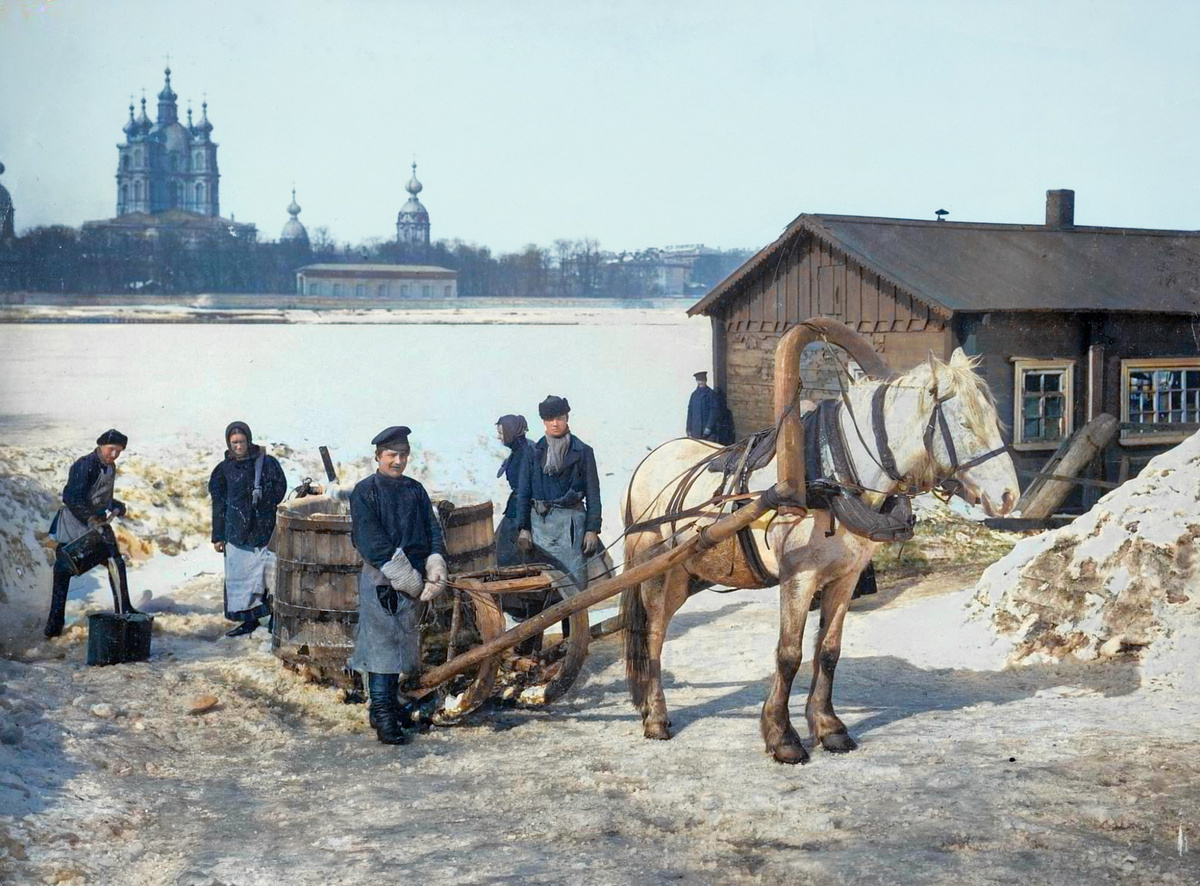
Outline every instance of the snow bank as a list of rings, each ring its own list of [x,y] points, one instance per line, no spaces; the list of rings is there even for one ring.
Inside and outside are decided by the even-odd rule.
[[[1200,438],[1198,433],[1176,448],[1152,460],[1138,477],[1103,497],[1089,512],[1061,529],[1025,539],[981,576],[974,600],[977,613],[989,619],[998,632],[1014,637],[1013,660],[1043,661],[1072,656],[1084,660],[1111,657],[1123,652],[1148,650],[1143,659],[1143,677],[1149,680],[1193,676],[1200,663]]]

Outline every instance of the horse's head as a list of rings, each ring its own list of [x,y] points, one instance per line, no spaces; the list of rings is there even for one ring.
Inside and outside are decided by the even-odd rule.
[[[1013,511],[1020,494],[1016,472],[1002,438],[1001,426],[991,393],[974,369],[977,362],[957,348],[948,363],[930,356],[929,361],[907,374],[907,384],[920,385],[919,410],[925,424],[924,443],[927,456],[925,479],[932,482],[951,480],[961,484],[960,494],[969,502],[980,504],[989,516],[1003,516]]]

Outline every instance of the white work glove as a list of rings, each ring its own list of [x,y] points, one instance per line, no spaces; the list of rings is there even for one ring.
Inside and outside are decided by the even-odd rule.
[[[395,551],[390,561],[382,566],[380,570],[389,580],[393,588],[411,598],[416,598],[422,591],[422,580],[419,572],[413,567],[402,549],[398,547]]]
[[[425,602],[430,602],[445,592],[449,577],[447,565],[441,554],[431,554],[426,561],[426,579],[419,599]]]
[[[337,501],[348,501],[352,491],[352,487],[343,486],[333,480],[323,486],[323,494],[332,500]]]

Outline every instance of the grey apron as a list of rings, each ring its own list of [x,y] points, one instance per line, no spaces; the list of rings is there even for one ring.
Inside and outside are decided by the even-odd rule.
[[[569,597],[587,588],[588,574],[585,555],[582,550],[583,536],[585,532],[586,514],[585,510],[551,507],[544,516],[538,514],[536,510],[531,511],[531,531],[533,541],[536,547],[559,562],[566,570],[572,583],[559,589],[563,597]]]
[[[83,523],[67,508],[63,506],[55,516],[51,531],[58,544],[66,544],[77,539],[89,531],[89,527]],[[95,482],[89,493],[89,508],[94,513],[109,509],[112,503],[116,472],[114,467],[106,466]]]
[[[378,585],[391,586],[387,576],[365,561],[358,580],[359,608],[354,650],[349,662],[351,670],[382,674],[416,675],[421,669],[421,645],[420,624],[424,603],[397,592],[399,602],[395,616],[388,612],[380,602],[376,589]]]
[[[230,613],[239,613],[257,609],[264,603],[266,590],[274,573],[277,558],[267,547],[257,548],[244,548],[227,542],[224,554],[225,576],[225,612]]]

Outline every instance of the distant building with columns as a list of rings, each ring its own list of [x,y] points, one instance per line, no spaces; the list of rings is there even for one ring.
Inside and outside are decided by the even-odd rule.
[[[438,266],[371,263],[328,263],[308,265],[297,270],[297,294],[329,298],[368,299],[413,299],[440,300],[457,298],[457,272]]]

